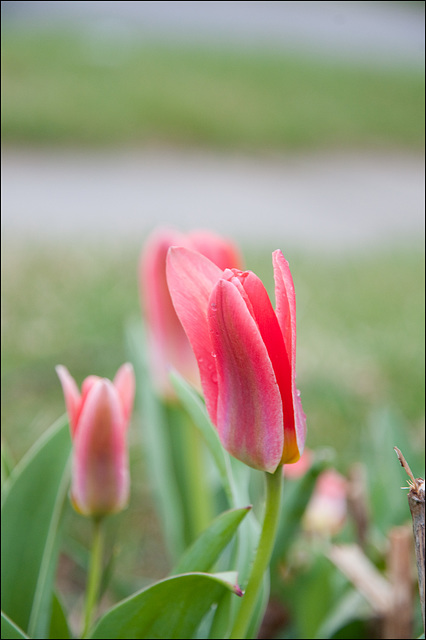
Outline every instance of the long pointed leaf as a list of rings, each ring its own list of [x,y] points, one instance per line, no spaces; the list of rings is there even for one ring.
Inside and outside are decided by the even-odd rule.
[[[177,574],[186,573],[190,571],[209,571],[224,549],[232,539],[240,523],[250,511],[251,506],[240,509],[230,510],[223,513],[216,517],[212,523],[185,552],[172,573]]]
[[[218,602],[228,589],[239,595],[243,595],[236,583],[236,574],[231,572],[224,574],[188,573],[163,580],[123,601],[103,616],[92,633],[91,638],[104,639],[120,638],[125,639],[164,638],[175,639],[192,637],[202,620],[213,604]]]
[[[163,529],[169,551],[174,561],[179,556],[185,547],[184,540],[184,526],[179,496],[172,470],[173,466],[167,437],[164,412],[153,387],[146,357],[146,339],[144,333],[143,325],[140,323],[127,326],[127,341],[130,354],[130,358],[134,365],[137,385],[136,394],[137,405],[142,419],[141,436],[149,474],[156,502],[163,525]]]
[[[49,624],[54,573],[57,559],[59,538],[58,532],[68,484],[71,443],[66,420],[64,416],[48,430],[14,469],[5,484],[3,493],[2,516],[3,521],[1,559],[2,595],[2,607],[6,614],[33,637],[47,638]]]
[[[63,640],[67,640],[72,637],[68,625],[65,612],[61,602],[56,593],[53,593],[52,608],[49,632],[49,638],[53,640],[59,638]]]
[[[11,456],[4,442],[2,440],[1,445],[1,484],[2,490],[4,484],[9,477],[14,466],[12,460]]]
[[[231,506],[235,507],[238,506],[236,498],[234,485],[228,460],[227,455],[219,439],[218,435],[207,414],[206,408],[196,392],[175,370],[170,375],[171,381],[180,400],[186,409],[196,425],[201,432],[206,443],[209,448],[217,466],[223,486]]]
[[[1,638],[5,640],[11,640],[25,638],[30,638],[2,611],[1,614]]]

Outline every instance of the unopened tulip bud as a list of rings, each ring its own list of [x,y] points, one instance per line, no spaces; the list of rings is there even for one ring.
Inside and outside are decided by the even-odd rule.
[[[71,500],[76,510],[84,515],[98,517],[122,510],[128,502],[130,486],[127,441],[126,435],[133,405],[135,384],[133,368],[128,362],[120,368],[113,381],[95,376],[90,376],[83,382],[81,395],[74,380],[65,367],[59,365],[56,369],[62,385],[68,414],[73,445]]]

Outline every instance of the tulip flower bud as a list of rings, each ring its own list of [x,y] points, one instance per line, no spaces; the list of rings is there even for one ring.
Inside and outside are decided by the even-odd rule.
[[[295,463],[303,452],[306,430],[306,421],[295,382],[296,333],[294,287],[288,264],[279,250],[273,253],[276,301],[275,312],[261,280],[252,272],[233,269],[222,270],[201,254],[182,247],[173,247],[168,251],[167,266],[167,279],[174,306],[197,358],[207,410],[225,449],[235,457],[252,467],[273,473],[281,463]]]
[[[242,260],[236,247],[229,241],[209,231],[196,231],[186,234],[170,229],[158,229],[148,238],[141,256],[139,271],[140,296],[147,323],[151,365],[156,385],[164,397],[173,398],[174,392],[169,381],[169,371],[172,366],[194,386],[201,387],[197,364],[192,350],[172,302],[166,280],[166,258],[168,249],[174,245],[184,246],[197,251],[207,257],[222,269],[242,266]]]
[[[99,517],[122,510],[128,502],[130,483],[126,434],[133,406],[135,384],[133,368],[128,362],[119,369],[113,381],[95,376],[90,376],[84,380],[81,395],[74,380],[65,367],[57,365],[56,370],[62,384],[73,443],[73,453],[71,499],[75,509],[83,515]]]
[[[330,536],[337,534],[343,526],[347,512],[347,492],[348,484],[346,480],[343,476],[333,469],[330,469],[323,472],[318,478],[314,492],[303,517],[303,523],[304,527],[307,531],[321,535]]]

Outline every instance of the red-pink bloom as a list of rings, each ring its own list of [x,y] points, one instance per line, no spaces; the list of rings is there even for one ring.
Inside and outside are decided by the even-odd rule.
[[[243,266],[239,252],[233,243],[209,231],[196,231],[186,234],[171,229],[161,228],[153,232],[146,242],[141,257],[139,271],[140,297],[147,322],[151,363],[156,386],[164,396],[173,397],[174,393],[169,381],[169,373],[171,366],[195,386],[199,386],[200,382],[197,364],[191,347],[173,306],[166,280],[166,258],[168,249],[174,245],[183,246],[203,254],[222,269]]]
[[[82,515],[100,516],[119,511],[125,507],[128,501],[130,484],[126,435],[133,405],[135,387],[134,372],[131,364],[127,363],[119,369],[113,381],[95,376],[89,376],[83,382],[81,395],[74,380],[65,367],[60,365],[55,367],[63,388],[73,444],[73,456],[71,497],[73,505]]]
[[[306,429],[305,419],[295,381],[296,333],[294,286],[288,264],[280,251],[273,252],[276,302],[275,312],[262,282],[253,272],[234,269],[222,270],[202,255],[182,247],[174,247],[169,250],[167,262],[167,277],[173,303],[197,358],[207,410],[225,448],[235,457],[252,467],[273,473],[280,463],[296,463],[303,451]]]

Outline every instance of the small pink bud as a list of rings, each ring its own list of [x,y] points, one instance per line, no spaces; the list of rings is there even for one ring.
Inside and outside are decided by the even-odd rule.
[[[128,501],[130,484],[126,433],[132,410],[135,386],[134,373],[131,364],[127,363],[122,366],[117,373],[113,382],[105,378],[90,376],[84,380],[81,395],[74,380],[66,368],[60,365],[55,367],[63,388],[73,442],[73,453],[71,499],[76,510],[84,515],[97,517],[123,510]]]

